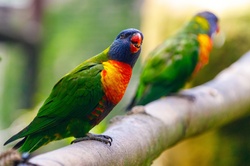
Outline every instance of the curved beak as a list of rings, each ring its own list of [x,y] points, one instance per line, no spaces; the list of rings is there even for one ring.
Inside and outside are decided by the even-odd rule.
[[[139,51],[141,47],[143,39],[142,35],[140,34],[142,33],[137,33],[139,32],[135,33],[134,33],[130,40],[131,42],[130,47],[130,51],[133,53],[135,53]]]
[[[216,33],[219,33],[220,32],[220,28],[218,24],[216,30]]]

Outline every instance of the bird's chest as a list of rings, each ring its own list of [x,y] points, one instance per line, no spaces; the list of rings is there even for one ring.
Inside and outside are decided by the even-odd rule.
[[[204,34],[202,34],[198,35],[198,39],[197,37],[200,46],[199,47],[199,53],[198,62],[195,68],[193,75],[194,75],[209,62],[209,55],[212,48],[212,42],[209,36]]]
[[[113,60],[108,60],[110,61],[104,62],[103,61],[104,69],[101,74],[102,78],[101,79],[105,95],[108,101],[115,105],[121,100],[124,94],[131,77],[132,73],[132,68],[128,64],[121,62]]]

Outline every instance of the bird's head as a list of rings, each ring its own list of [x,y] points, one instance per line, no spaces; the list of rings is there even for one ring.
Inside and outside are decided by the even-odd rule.
[[[139,56],[143,39],[143,35],[139,30],[130,28],[132,29],[128,29],[121,31],[114,41],[110,47],[108,54],[110,59],[115,60],[129,64],[132,68]]]
[[[195,17],[197,18],[201,18],[205,19],[208,23],[209,25],[208,30],[208,34],[210,37],[214,34],[219,32],[219,27],[218,22],[219,20],[217,16],[211,12],[207,11],[202,11],[204,12],[197,13]]]

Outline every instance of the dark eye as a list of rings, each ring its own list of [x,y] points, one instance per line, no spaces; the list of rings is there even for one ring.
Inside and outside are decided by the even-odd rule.
[[[125,34],[121,34],[120,37],[120,39],[124,39],[126,37]]]

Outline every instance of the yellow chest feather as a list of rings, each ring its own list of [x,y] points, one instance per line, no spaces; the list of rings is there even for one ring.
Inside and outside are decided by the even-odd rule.
[[[124,94],[131,77],[132,73],[132,68],[128,64],[121,62],[113,60],[110,60],[106,62],[103,62],[104,69],[101,74],[102,76],[102,82],[104,90],[104,92],[108,100],[114,104],[117,104],[122,98]]]

